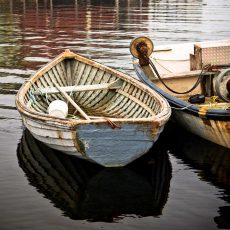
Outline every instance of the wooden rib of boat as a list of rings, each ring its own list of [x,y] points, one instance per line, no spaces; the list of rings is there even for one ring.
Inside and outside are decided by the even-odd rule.
[[[172,108],[172,119],[194,134],[225,147],[230,148],[230,59],[230,40],[181,44],[163,46],[159,46],[154,49],[152,41],[146,37],[138,37],[131,42],[130,50],[134,57],[134,67],[139,79],[154,90],[159,93],[167,99]]]
[[[171,114],[171,109],[167,101],[161,96],[142,83],[133,78],[115,70],[66,50],[32,76],[29,80],[25,82],[19,91],[16,98],[16,106],[21,115],[24,124],[34,137],[54,149],[83,158],[107,167],[114,167],[126,165],[147,152],[158,138]],[[68,114],[64,117],[57,116],[49,113],[49,109],[52,102],[62,100],[68,105]],[[55,109],[63,110],[63,106]]]

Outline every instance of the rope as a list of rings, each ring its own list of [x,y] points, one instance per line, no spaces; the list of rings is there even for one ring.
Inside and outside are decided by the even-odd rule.
[[[106,120],[109,125],[110,125],[112,129],[119,128],[120,128],[122,127],[116,124],[116,123],[112,121],[108,118],[102,118]]]
[[[45,99],[48,106],[50,103],[48,99],[48,92],[47,91],[44,93],[42,92],[40,88],[36,89],[39,91],[40,96],[45,97]]]
[[[157,61],[160,59],[153,58],[158,65],[159,65],[164,69],[170,73],[172,73],[172,71],[171,71],[165,67],[160,63]]]
[[[165,61],[168,62],[166,61],[175,62],[179,62],[184,61],[182,62],[189,61],[189,59],[165,59],[155,58],[153,59],[161,61]]]
[[[184,110],[194,105],[192,104],[189,105],[181,108],[173,107],[171,106],[172,109],[179,110]]]
[[[198,78],[196,82],[193,86],[193,87],[188,90],[183,92],[179,92],[172,89],[168,86],[165,83],[161,77],[155,66],[151,60],[151,59],[146,56],[149,60],[149,62],[155,73],[159,79],[162,84],[170,91],[176,94],[185,94],[189,93],[195,89],[200,83],[202,80],[204,76],[203,73],[204,71],[209,69],[211,65],[210,64],[204,65]]]
[[[29,90],[28,92],[31,103],[35,103],[36,101],[36,99],[34,95],[33,94],[32,90]]]
[[[46,103],[49,105],[50,103],[48,100],[48,94],[47,92],[45,93],[42,92],[40,88],[35,85],[33,81],[30,80],[32,79],[26,79],[26,82],[30,82],[33,87],[37,89],[35,90],[38,90],[40,94],[40,96],[45,96]],[[33,93],[35,91],[34,89],[30,89],[28,93],[29,93],[29,95],[31,103],[35,103],[37,102],[36,98]]]

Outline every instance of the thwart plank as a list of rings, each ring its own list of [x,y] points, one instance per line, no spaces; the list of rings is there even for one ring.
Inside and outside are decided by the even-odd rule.
[[[60,88],[67,93],[74,92],[90,91],[108,89],[118,89],[122,87],[123,81],[119,79],[111,83],[107,83],[90,85],[67,86],[61,87]],[[49,87],[45,88],[37,89],[34,93],[34,95],[47,94],[56,94],[60,92],[56,87]]]

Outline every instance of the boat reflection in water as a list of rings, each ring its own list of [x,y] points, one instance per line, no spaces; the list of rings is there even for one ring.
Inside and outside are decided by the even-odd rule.
[[[166,149],[158,149],[159,144],[154,145],[150,152],[126,167],[118,168],[105,168],[96,164],[91,163],[75,157],[69,156],[49,148],[32,137],[28,130],[25,130],[17,150],[19,164],[28,179],[29,183],[33,186],[56,206],[63,211],[64,215],[74,219],[78,219],[92,221],[98,221],[113,222],[127,215],[139,217],[150,216],[157,216],[161,215],[165,204],[167,201],[172,170]]]
[[[168,125],[166,132],[174,139],[171,139],[170,147],[172,154],[178,158],[182,159],[184,163],[190,166],[194,169],[199,171],[199,177],[203,180],[210,182],[215,186],[223,190],[223,194],[221,198],[229,203],[230,203],[230,149],[221,146],[214,143],[210,142],[180,128],[170,123],[170,128]],[[225,228],[230,229],[230,206],[219,207],[218,212],[219,216],[213,218],[219,228]],[[175,130],[177,130],[177,135],[175,135]],[[170,138],[167,139],[170,140]]]

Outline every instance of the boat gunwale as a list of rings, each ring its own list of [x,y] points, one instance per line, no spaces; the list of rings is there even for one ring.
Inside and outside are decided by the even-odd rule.
[[[42,67],[33,75],[29,79],[23,83],[16,96],[16,107],[20,113],[28,117],[44,121],[48,121],[56,123],[60,123],[65,124],[70,126],[74,126],[79,124],[92,123],[105,123],[105,119],[103,117],[98,119],[93,119],[89,120],[79,119],[79,120],[67,118],[59,118],[53,117],[47,114],[34,111],[28,108],[24,102],[24,98],[29,89],[33,84],[38,79],[45,73],[51,69],[54,66],[66,59],[74,59],[90,65],[106,72],[113,74],[117,76],[128,83],[132,84],[147,93],[152,97],[156,98],[162,109],[162,111],[155,115],[153,115],[147,118],[108,118],[112,121],[123,122],[148,122],[150,121],[154,123],[159,123],[160,125],[165,124],[171,115],[171,109],[166,99],[164,98],[156,92],[152,91],[149,87],[144,84],[137,79],[135,79],[123,73],[109,67],[103,65],[90,59],[84,57],[78,54],[76,54],[66,49],[65,51],[58,55],[58,56]]]

